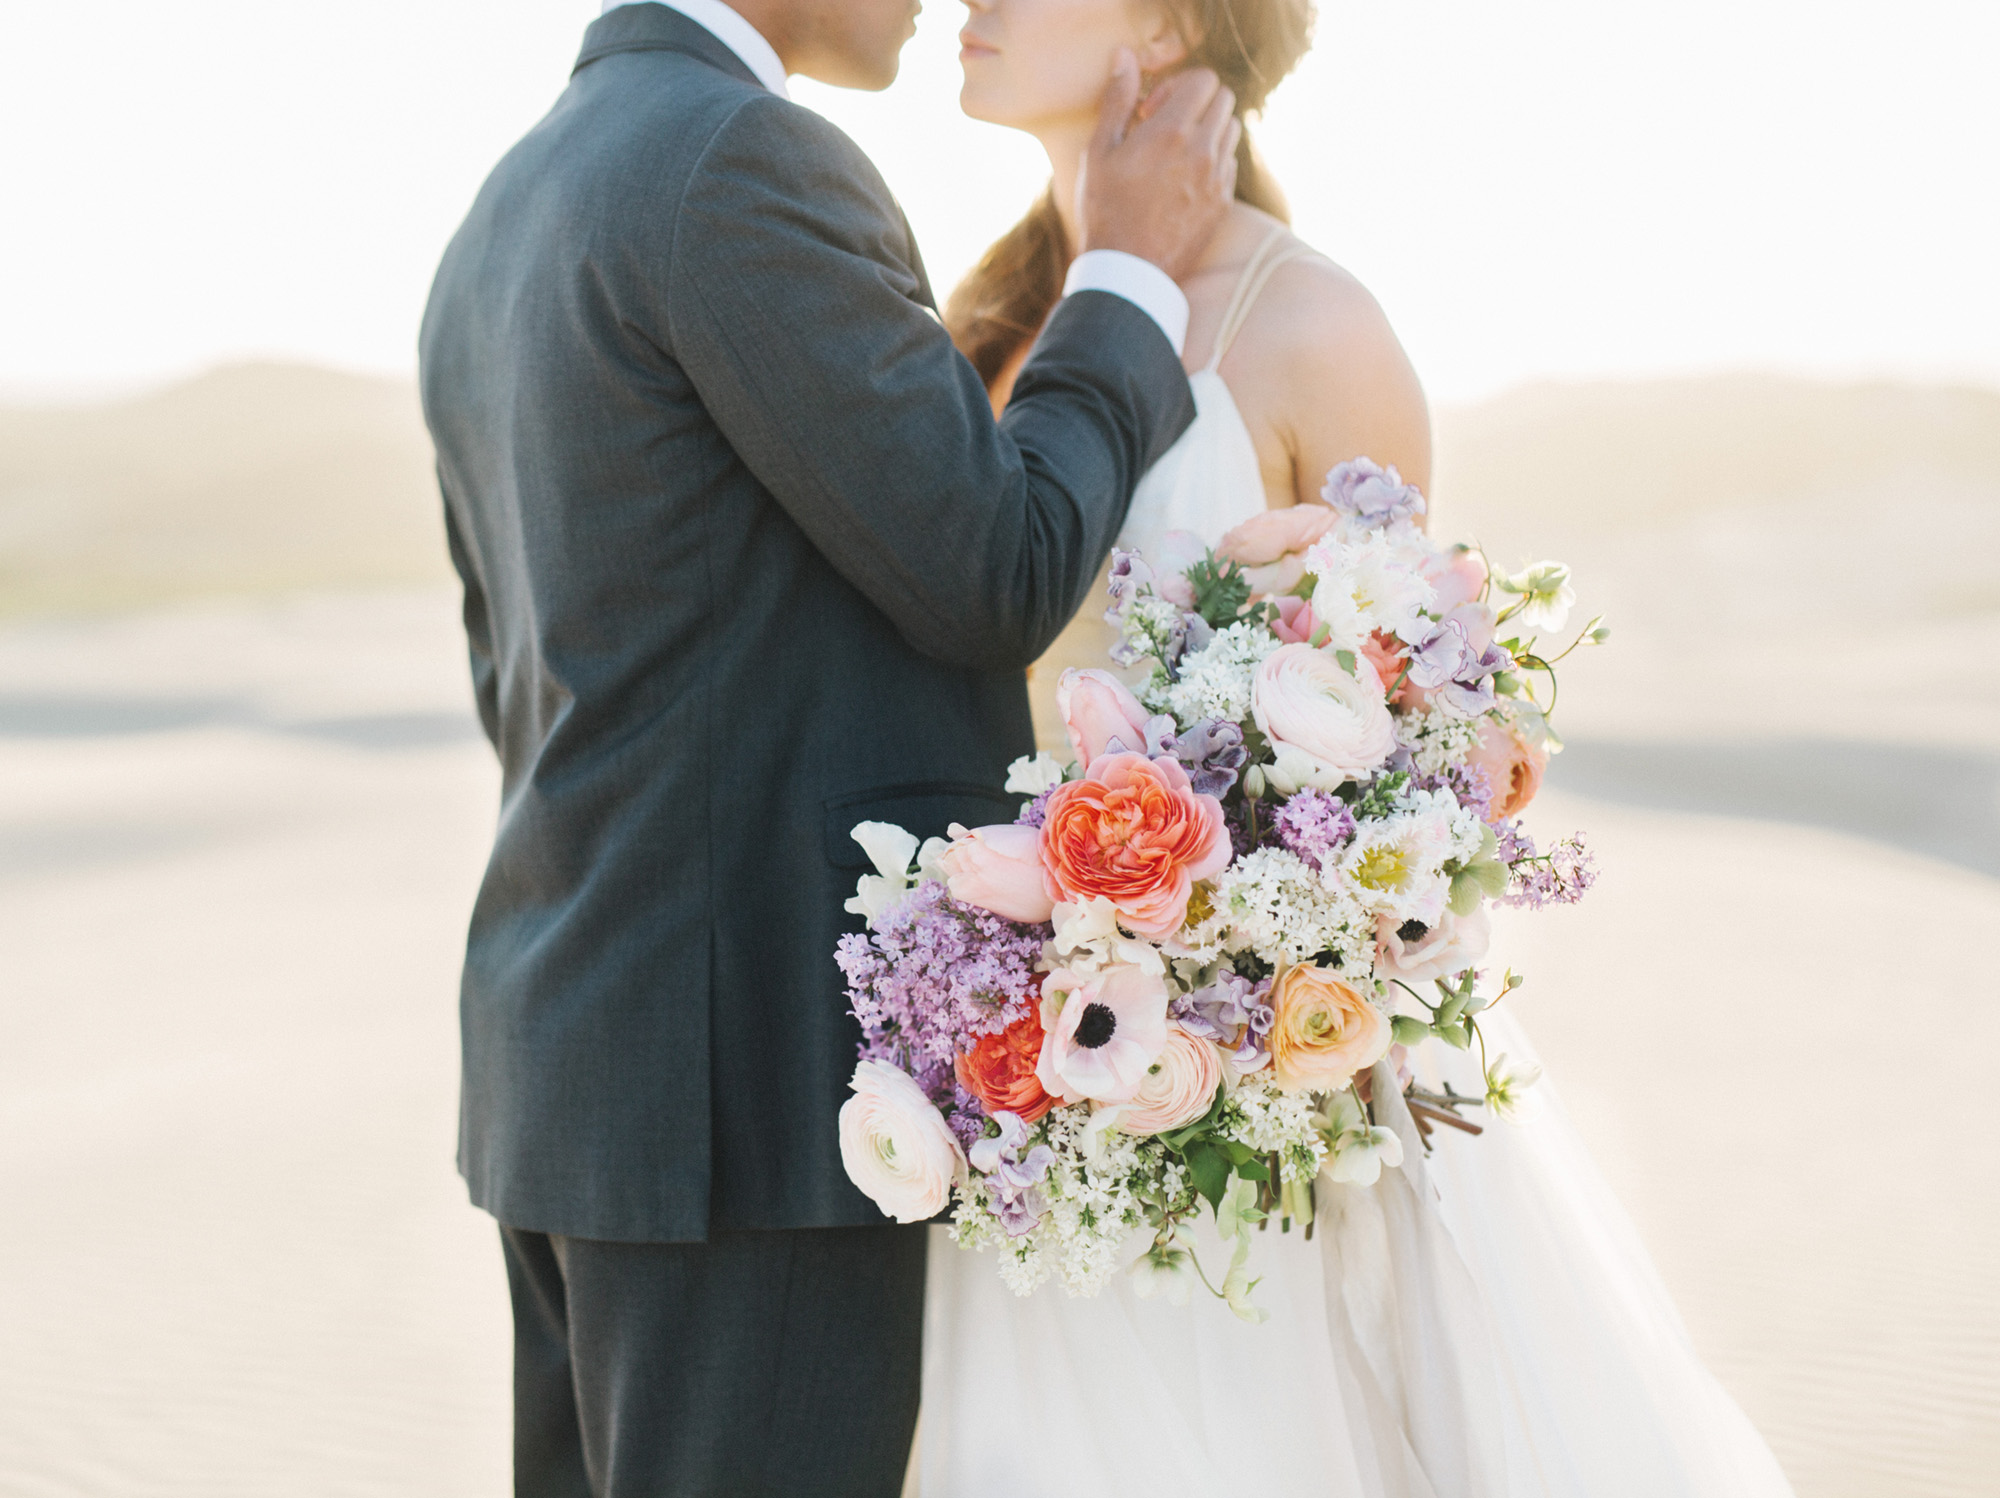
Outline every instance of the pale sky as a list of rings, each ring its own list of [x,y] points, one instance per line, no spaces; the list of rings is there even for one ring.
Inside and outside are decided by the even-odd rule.
[[[1323,0],[1316,52],[1277,96],[1259,137],[1295,205],[1299,229],[1376,291],[1438,401],[1470,400],[1523,381],[1753,368],[1821,375],[2000,381],[2000,2],[1965,0]],[[6,0],[0,18],[0,394],[79,393],[140,385],[242,357],[284,357],[407,374],[417,320],[436,258],[490,164],[559,92],[596,0],[92,0]],[[896,87],[876,97],[799,84],[796,96],[835,118],[869,150],[909,210],[941,290],[1034,196],[1046,172],[1035,143],[958,115],[955,0],[930,0]]]

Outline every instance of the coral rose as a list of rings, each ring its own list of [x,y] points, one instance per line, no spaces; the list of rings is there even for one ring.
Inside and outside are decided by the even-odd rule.
[[[1026,1015],[1003,1030],[980,1036],[971,1050],[953,1058],[958,1083],[978,1100],[989,1116],[1004,1111],[1017,1115],[1023,1123],[1033,1123],[1055,1106],[1056,1099],[1044,1088],[1035,1074],[1045,1039],[1038,998]]]
[[[888,1063],[865,1059],[857,1064],[850,1086],[855,1095],[840,1108],[838,1119],[839,1146],[844,1166],[853,1183],[887,1215],[903,1223],[919,1222],[935,1215],[948,1204],[951,1188],[964,1170],[964,1155],[940,1112],[911,1077]]]
[[[1388,1019],[1364,995],[1326,969],[1316,966],[1291,967],[1275,984],[1270,998],[1276,1015],[1268,1038],[1276,1080],[1281,1089],[1327,1091],[1345,1086],[1357,1072],[1373,1066],[1388,1051],[1393,1033]]]
[[[984,908],[1008,920],[1031,924],[1048,921],[1054,908],[1041,873],[1038,830],[1029,826],[1003,824],[971,830],[954,823],[949,830],[954,840],[939,858],[937,866],[954,900]]]
[[[1495,821],[1516,816],[1530,804],[1538,790],[1550,755],[1538,724],[1525,723],[1521,714],[1509,712],[1504,722],[1488,716],[1481,722],[1479,739],[1465,761],[1468,768],[1483,772],[1493,792],[1488,816]]]
[[[1116,742],[1122,751],[1144,752],[1148,714],[1131,691],[1110,672],[1094,669],[1070,669],[1063,672],[1057,688],[1057,706],[1079,765],[1085,771]]]
[[[1202,1117],[1212,1104],[1223,1077],[1220,1053],[1215,1045],[1176,1026],[1169,1026],[1165,1047],[1151,1064],[1132,1101],[1122,1106],[1116,1126],[1132,1135],[1153,1135],[1184,1126]]]
[[[1309,758],[1317,769],[1341,778],[1360,779],[1384,762],[1396,748],[1393,723],[1383,698],[1383,686],[1372,664],[1360,658],[1352,675],[1331,655],[1297,643],[1282,645],[1258,666],[1253,682],[1253,718],[1275,750],[1293,748]]]
[[[1100,897],[1109,900],[1126,926],[1139,935],[1163,939],[1182,925],[1194,882],[1221,872],[1232,852],[1219,800],[1194,792],[1185,770],[1177,760],[1122,753],[1104,756],[1092,763],[1084,778],[1063,784],[1048,795],[1040,848],[1049,895],[1057,901],[1084,904]]]

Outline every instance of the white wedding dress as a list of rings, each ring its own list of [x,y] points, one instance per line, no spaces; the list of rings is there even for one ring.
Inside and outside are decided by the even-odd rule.
[[[1002,1284],[990,1255],[959,1250],[941,1228],[932,1228],[916,1492],[923,1498],[1320,1498],[1788,1498],[1790,1487],[1761,1438],[1700,1362],[1635,1232],[1592,1165],[1546,1078],[1530,1090],[1519,1121],[1492,1121],[1479,1139],[1440,1128],[1428,1158],[1393,1087],[1384,1114],[1405,1140],[1405,1164],[1368,1189],[1322,1182],[1314,1239],[1272,1228],[1258,1237],[1252,1262],[1267,1323],[1248,1325],[1202,1291],[1185,1307],[1136,1297],[1122,1274],[1095,1298],[1073,1298],[1054,1282],[1019,1298]],[[1155,553],[1167,532],[1186,529],[1208,543],[1267,503],[1251,438],[1217,365],[1273,268],[1306,247],[1275,233],[1244,271],[1208,366],[1191,377],[1199,417],[1140,484],[1119,544]],[[1477,1059],[1428,1044],[1411,1059],[1421,1081],[1483,1092]],[[1491,1051],[1525,1063],[1534,1051],[1504,1008],[1481,1017]],[[1228,1263],[1210,1224],[1196,1235],[1212,1278]]]

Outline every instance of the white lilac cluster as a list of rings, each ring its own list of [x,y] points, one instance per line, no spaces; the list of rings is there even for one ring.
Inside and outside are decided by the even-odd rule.
[[[1244,620],[1217,631],[1205,647],[1187,654],[1180,662],[1177,678],[1170,680],[1160,671],[1141,694],[1141,700],[1150,710],[1171,714],[1183,727],[1208,719],[1240,724],[1251,716],[1255,675],[1259,665],[1278,648],[1279,642],[1268,628]]]
[[[1273,968],[1292,966],[1327,952],[1338,954],[1343,970],[1365,975],[1373,964],[1373,918],[1341,882],[1325,880],[1297,854],[1281,847],[1262,847],[1241,856],[1213,882],[1208,915],[1183,931],[1182,942],[1203,960],[1249,953]]]
[[[1103,1116],[1084,1109],[1057,1109],[1045,1117],[1033,1136],[1053,1155],[1041,1184],[1044,1212],[1026,1233],[1008,1235],[988,1200],[989,1187],[976,1175],[960,1190],[949,1233],[961,1247],[996,1249],[1003,1283],[1022,1296],[1055,1277],[1071,1295],[1092,1296],[1129,1263],[1132,1237],[1156,1218],[1161,1205],[1185,1208],[1193,1201],[1184,1167],[1152,1140],[1102,1126]]]
[[[1463,716],[1441,706],[1408,712],[1399,717],[1396,728],[1398,741],[1411,755],[1412,768],[1420,775],[1437,776],[1463,765],[1481,739],[1482,720]]]
[[[1287,1179],[1308,1182],[1317,1174],[1329,1148],[1315,1119],[1310,1094],[1284,1091],[1267,1081],[1252,1078],[1236,1088],[1226,1099],[1218,1125],[1220,1132],[1260,1154],[1278,1153]]]
[[[1120,656],[1131,661],[1173,658],[1185,636],[1186,616],[1180,606],[1148,589],[1139,592],[1107,618],[1120,629]]]

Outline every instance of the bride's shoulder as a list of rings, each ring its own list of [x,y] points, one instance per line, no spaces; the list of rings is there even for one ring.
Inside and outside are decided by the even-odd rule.
[[[1398,465],[1411,480],[1427,486],[1430,457],[1429,410],[1416,372],[1380,303],[1357,277],[1288,231],[1271,249],[1284,251],[1225,356],[1220,370],[1244,406],[1254,405],[1300,459],[1302,484],[1323,456],[1335,461],[1363,454]]]

